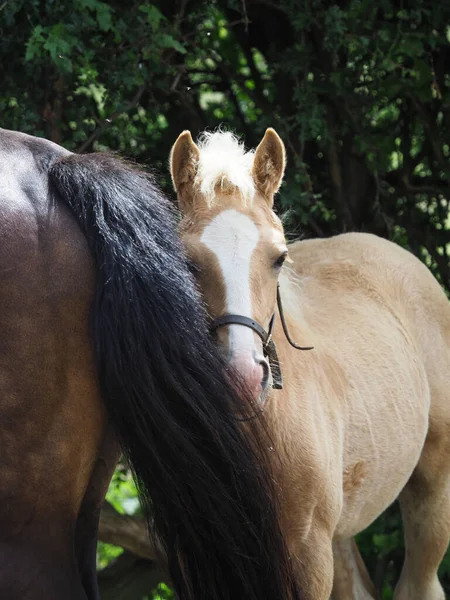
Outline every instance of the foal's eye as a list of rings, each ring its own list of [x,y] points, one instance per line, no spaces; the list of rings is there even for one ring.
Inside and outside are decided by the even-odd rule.
[[[196,263],[189,261],[188,262],[188,268],[192,275],[196,276],[197,275],[200,273],[200,268]]]
[[[288,253],[287,251],[286,251],[282,253],[274,263],[274,268],[276,269],[280,269],[283,265],[286,259],[287,259]]]

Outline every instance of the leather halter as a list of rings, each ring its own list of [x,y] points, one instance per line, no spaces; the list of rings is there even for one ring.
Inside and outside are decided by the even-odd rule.
[[[283,380],[276,348],[275,344],[272,337],[276,313],[274,311],[269,323],[269,327],[267,332],[257,321],[243,315],[229,314],[224,315],[214,320],[211,326],[211,330],[214,331],[223,326],[232,324],[245,326],[253,330],[261,339],[263,343],[263,351],[264,357],[268,357],[270,369],[272,374],[272,387],[275,389],[283,389]],[[278,282],[277,287],[277,304],[284,333],[290,345],[298,350],[313,350],[312,346],[303,347],[293,342],[289,334],[285,320],[280,291],[280,285]]]

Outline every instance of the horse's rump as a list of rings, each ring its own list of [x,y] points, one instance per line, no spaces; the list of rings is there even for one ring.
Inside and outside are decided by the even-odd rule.
[[[41,595],[69,594],[70,573],[75,569],[69,549],[75,545],[76,521],[106,428],[105,412],[98,391],[89,322],[89,315],[94,289],[94,268],[86,241],[69,209],[48,191],[48,163],[67,152],[50,143],[1,130],[0,142],[0,398],[2,415],[0,473],[0,594],[5,596],[9,573],[15,586],[21,581],[23,599],[32,585],[38,598],[41,575],[57,569],[62,573],[55,589],[42,587]],[[21,597],[16,586],[9,597]],[[14,548],[23,561],[16,561]],[[71,583],[75,599],[77,586]]]

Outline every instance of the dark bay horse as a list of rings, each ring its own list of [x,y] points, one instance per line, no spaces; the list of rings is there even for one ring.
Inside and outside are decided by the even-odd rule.
[[[149,176],[109,155],[74,155],[48,141],[0,129],[0,598],[10,600],[90,600],[98,598],[95,569],[96,534],[100,507],[121,447],[127,455],[138,482],[142,506],[168,560],[171,576],[180,600],[300,600],[279,522],[277,490],[273,487],[266,450],[269,446],[260,419],[255,419],[251,401],[236,391],[210,338],[206,318],[175,231],[174,215]]]

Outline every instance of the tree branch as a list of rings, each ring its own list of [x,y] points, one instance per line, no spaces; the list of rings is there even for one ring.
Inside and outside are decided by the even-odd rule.
[[[327,150],[327,155],[329,164],[331,180],[333,187],[333,195],[335,202],[338,216],[340,220],[341,231],[347,231],[352,229],[353,221],[347,202],[345,195],[341,166],[336,140],[336,129],[330,116],[329,131],[330,139]]]
[[[99,532],[99,539],[104,542],[113,544],[121,547],[139,557],[155,561],[158,555],[157,550],[150,539],[145,520],[118,513],[111,504],[105,501],[100,517]]]
[[[405,193],[416,195],[417,194],[425,194],[437,197],[442,196],[446,197],[448,194],[448,185],[446,185],[444,181],[428,177],[423,178],[416,176],[411,176],[402,169],[385,174],[384,179],[390,185],[398,188]]]
[[[412,93],[410,97],[415,108],[419,116],[421,117],[425,132],[427,133],[428,139],[432,149],[435,159],[448,178],[449,167],[449,163],[444,157],[439,142],[440,137],[436,125],[431,118],[422,102],[420,102]]]

